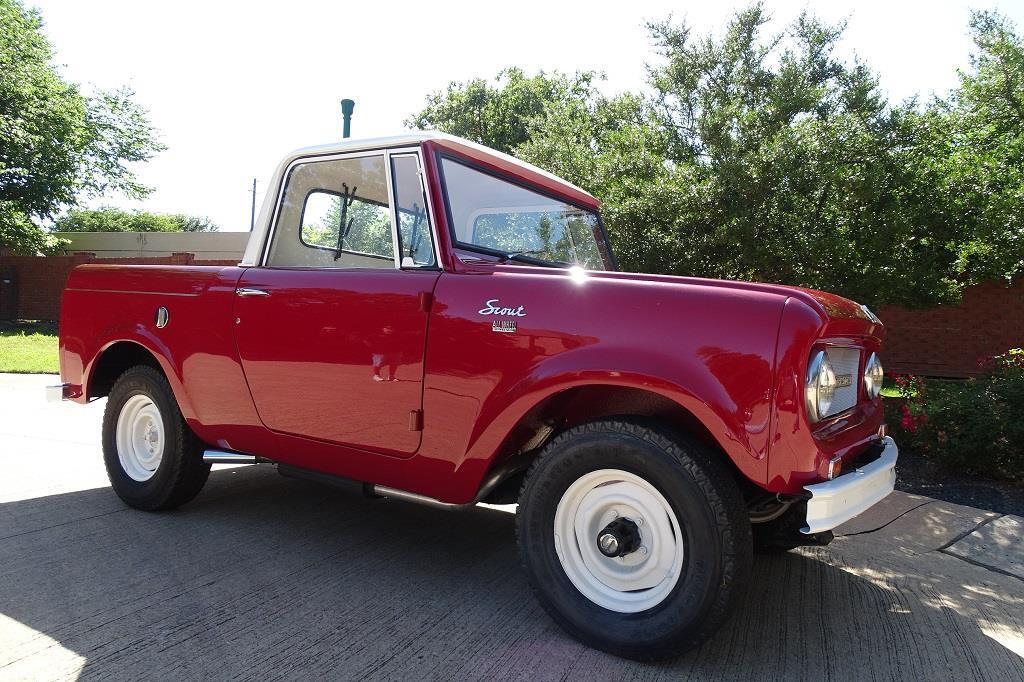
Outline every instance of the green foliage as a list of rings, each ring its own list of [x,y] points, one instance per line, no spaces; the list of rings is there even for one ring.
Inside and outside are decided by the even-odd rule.
[[[997,478],[1024,480],[1024,424],[1021,419],[1024,409],[1024,349],[1014,349],[991,360],[984,375],[964,381],[924,380],[914,377],[897,377],[897,384],[902,400],[897,409],[887,408],[890,427],[899,434],[901,441],[950,468]]]
[[[1024,273],[1024,40],[1003,17],[990,11],[972,14],[970,27],[977,50],[971,61],[971,71],[960,73],[960,86],[948,101],[936,106],[946,117],[947,147],[940,174],[941,194],[949,199],[949,212],[965,225],[971,237],[959,244],[957,268],[973,280],[1002,277],[1009,279]]]
[[[520,68],[509,68],[498,72],[495,86],[483,79],[449,83],[446,90],[429,95],[424,109],[405,121],[406,126],[422,129],[438,129],[485,145],[509,154],[529,139],[531,122],[534,118],[542,116],[550,103],[565,99],[576,99],[589,95],[595,74],[586,71],[571,77],[557,73],[547,77],[543,72],[528,78]]]
[[[138,211],[127,211],[120,209],[107,207],[93,210],[73,209],[55,221],[53,229],[56,232],[211,232],[216,231],[220,228],[208,218],[177,214],[160,214]]]
[[[50,252],[58,243],[37,225],[66,206],[74,205],[78,199],[117,191],[135,199],[148,195],[149,189],[138,183],[128,164],[148,159],[161,148],[143,110],[133,100],[130,90],[101,91],[89,97],[81,93],[77,85],[65,81],[52,63],[52,48],[42,32],[42,22],[37,10],[27,10],[19,0],[0,0],[0,245],[20,253]]]
[[[834,52],[845,26],[826,24],[806,13],[780,33],[765,36],[766,12],[758,3],[737,13],[720,36],[696,36],[688,26],[667,21],[649,24],[658,59],[650,67],[651,95],[602,96],[593,85],[595,75],[525,77],[520,71],[502,72],[494,85],[481,80],[455,85],[429,99],[427,108],[408,122],[421,127],[435,127],[509,151],[581,186],[602,199],[605,222],[621,265],[628,270],[776,282],[830,290],[869,304],[928,305],[957,298],[965,285],[998,276],[1011,278],[1024,268],[1024,229],[1021,225],[1024,130],[1020,116],[1024,77],[1021,38],[997,15],[976,13],[971,21],[978,52],[951,101],[890,105],[880,93],[875,75],[860,62],[845,63]]]
[[[394,253],[392,238],[390,213],[386,208],[354,196],[345,212],[345,224],[349,226],[342,244],[342,250],[392,257]],[[342,222],[342,197],[332,197],[328,210],[323,215],[309,219],[305,217],[302,227],[302,240],[307,244],[336,250]]]

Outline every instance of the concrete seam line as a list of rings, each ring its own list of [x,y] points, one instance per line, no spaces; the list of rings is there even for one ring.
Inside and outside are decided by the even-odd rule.
[[[952,553],[944,549],[937,550],[945,555],[946,555],[984,569],[993,572],[1017,579],[1024,582],[1024,578],[1013,573],[1000,568],[988,565],[967,557]]]
[[[849,537],[873,533],[885,528],[886,527],[907,514],[922,507],[933,503],[933,500],[929,500],[907,510],[901,513],[881,526],[873,529],[838,535],[835,537]]]
[[[943,552],[954,544],[979,530],[986,525],[996,520],[1003,518],[1006,514],[1000,514],[996,516],[984,519],[973,528],[961,534],[937,549],[937,551],[941,551]],[[952,554],[951,554],[951,556],[957,556]]]

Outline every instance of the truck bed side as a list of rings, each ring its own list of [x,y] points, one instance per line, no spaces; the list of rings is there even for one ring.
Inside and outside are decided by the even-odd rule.
[[[186,420],[200,438],[218,446],[271,456],[274,440],[262,425],[256,413],[238,359],[232,328],[235,284],[245,269],[230,267],[113,265],[82,265],[71,272],[63,296],[60,335],[61,381],[71,385],[68,393],[81,403],[103,393],[128,363],[137,361],[141,349],[145,349],[167,376]],[[163,329],[156,326],[157,311],[162,307],[167,309],[168,321]]]

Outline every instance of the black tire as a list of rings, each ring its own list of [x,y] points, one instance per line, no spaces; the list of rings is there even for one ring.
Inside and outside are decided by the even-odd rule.
[[[210,466],[202,461],[203,445],[191,430],[182,416],[170,386],[162,373],[153,367],[142,365],[129,368],[118,378],[109,394],[104,414],[102,441],[104,461],[110,482],[117,495],[129,506],[148,511],[173,509],[193,499],[201,490],[209,476]],[[127,473],[118,452],[116,434],[118,420],[127,401],[137,395],[147,396],[159,411],[164,433],[163,453],[159,463],[148,480],[137,481]]]
[[[637,660],[657,660],[673,657],[702,643],[727,620],[748,584],[752,560],[752,545],[749,519],[738,487],[718,455],[696,441],[645,422],[629,420],[596,421],[567,430],[549,443],[530,469],[521,494],[516,523],[522,563],[541,605],[568,633],[590,646],[616,655]],[[617,612],[598,605],[575,587],[562,565],[555,548],[554,523],[556,509],[566,490],[581,477],[600,469],[618,469],[641,477],[662,495],[676,515],[683,538],[683,569],[671,592],[657,605],[636,613]]]

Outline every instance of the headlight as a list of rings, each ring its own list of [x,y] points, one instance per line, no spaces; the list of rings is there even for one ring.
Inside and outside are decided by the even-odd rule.
[[[868,398],[872,400],[879,395],[883,384],[884,372],[882,365],[876,353],[872,353],[869,358],[865,366],[864,377],[864,387]]]
[[[813,422],[817,422],[824,416],[829,414],[837,386],[836,376],[825,352],[818,350],[812,356],[808,367],[805,390],[806,405],[809,418]]]

